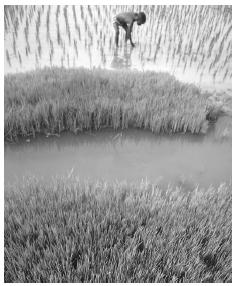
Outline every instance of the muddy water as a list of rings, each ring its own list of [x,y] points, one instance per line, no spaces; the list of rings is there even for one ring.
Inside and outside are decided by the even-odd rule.
[[[121,181],[136,182],[146,179],[154,183],[165,182],[179,183],[184,182],[206,186],[211,184],[216,185],[231,179],[232,163],[231,138],[224,131],[224,122],[221,123],[223,131],[213,128],[208,135],[204,136],[184,135],[184,134],[168,136],[157,135],[153,134],[149,131],[135,130],[129,130],[121,132],[106,130],[92,133],[88,132],[76,136],[68,133],[63,134],[59,137],[54,136],[46,138],[42,136],[33,140],[29,143],[23,142],[16,144],[5,144],[5,184],[10,184],[23,179],[24,177],[33,175],[44,180],[50,179],[51,177],[76,176],[83,180],[106,180],[110,182],[117,180]],[[220,135],[225,133],[225,138]]]

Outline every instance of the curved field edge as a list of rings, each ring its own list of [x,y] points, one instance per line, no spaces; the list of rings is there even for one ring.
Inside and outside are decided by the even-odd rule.
[[[208,121],[216,119],[221,111],[211,102],[209,94],[204,94],[194,85],[181,83],[172,76],[166,73],[126,71],[114,71],[99,69],[88,70],[83,68],[79,69],[52,68],[22,74],[6,75],[4,79],[4,135],[6,140],[14,140],[22,136],[34,136],[38,133],[59,133],[63,131],[71,131],[75,133],[85,130],[98,130],[105,127],[116,129],[125,129],[131,127],[148,129],[154,132],[162,132],[167,133],[180,132],[205,133],[208,126]]]
[[[232,268],[231,234],[232,230],[231,189],[231,184],[227,183],[205,189],[199,187],[191,188],[185,186],[162,186],[145,183],[130,185],[123,183],[108,184],[104,182],[82,183],[74,178],[51,181],[47,184],[33,179],[28,180],[24,183],[5,188],[4,255],[4,272],[5,282],[231,282]]]

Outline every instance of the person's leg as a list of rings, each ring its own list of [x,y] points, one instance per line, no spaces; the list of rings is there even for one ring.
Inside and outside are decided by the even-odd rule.
[[[125,41],[126,43],[129,38],[128,31],[128,27],[125,23],[123,26],[122,24],[122,27],[125,31]]]
[[[115,43],[118,48],[119,34],[119,25],[115,22],[114,21],[113,25],[115,32]]]

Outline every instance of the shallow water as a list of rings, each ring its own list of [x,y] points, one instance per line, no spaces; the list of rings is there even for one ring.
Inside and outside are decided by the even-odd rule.
[[[213,92],[225,92],[231,95],[232,32],[231,6],[145,6],[26,6],[5,8],[5,34],[4,38],[5,50],[5,63],[4,67],[5,73],[23,72],[34,69],[53,66],[76,67],[83,66],[89,68],[98,67],[110,69],[123,69],[152,70],[162,72],[168,72],[184,82],[194,83],[203,89]],[[114,15],[123,11],[141,11],[146,12],[147,18],[145,25],[138,26],[134,24],[132,37],[137,46],[133,49],[124,44],[124,31],[120,30],[120,38],[119,49],[115,49],[114,38],[115,34],[112,23]]]
[[[214,126],[207,136],[182,134],[167,136],[154,134],[149,131],[137,130],[130,130],[119,132],[108,130],[93,132],[85,132],[77,136],[68,133],[62,134],[59,138],[55,136],[46,137],[42,136],[32,140],[27,144],[25,140],[15,144],[5,144],[5,184],[11,184],[21,180],[25,177],[33,175],[45,180],[55,177],[64,177],[76,176],[83,180],[106,180],[110,182],[116,181],[139,182],[144,179],[154,183],[171,183],[180,184],[185,182],[191,184],[198,184],[204,186],[217,185],[222,182],[231,180],[232,163],[231,137],[223,132],[228,125],[226,121],[222,121],[219,128]],[[221,136],[222,132],[226,137]]]

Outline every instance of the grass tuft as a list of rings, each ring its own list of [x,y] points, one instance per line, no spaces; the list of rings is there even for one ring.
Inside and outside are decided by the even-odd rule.
[[[14,140],[22,136],[34,135],[38,133],[59,133],[63,131],[71,131],[75,133],[85,130],[98,130],[108,126],[114,129],[140,128],[148,129],[154,132],[174,133],[178,132],[205,133],[214,108],[208,94],[203,94],[196,86],[182,83],[167,73],[119,71],[111,71],[99,69],[90,70],[84,69],[75,69],[53,68],[21,74],[6,75],[4,81],[5,109],[4,132],[6,140]],[[220,113],[216,109],[216,114]]]
[[[215,188],[210,186],[208,189],[194,188],[185,193],[182,187],[170,186],[166,187],[142,183],[137,185],[117,184],[108,184],[104,182],[86,183],[81,183],[75,178],[53,181],[48,184],[34,180],[29,180],[24,183],[5,188],[4,254],[5,264],[4,272],[5,282],[198,282],[231,282],[231,185],[227,183]]]

